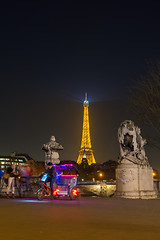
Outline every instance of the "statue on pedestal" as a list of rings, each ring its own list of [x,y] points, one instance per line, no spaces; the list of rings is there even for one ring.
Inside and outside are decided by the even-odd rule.
[[[119,164],[116,170],[116,195],[120,197],[135,199],[135,198],[148,199],[152,199],[157,197],[155,190],[154,192],[153,179],[153,175],[152,177],[153,170],[150,165],[146,156],[144,147],[147,142],[142,137],[140,128],[134,125],[134,122],[130,120],[126,120],[120,124],[118,131],[118,138],[120,145],[120,152],[118,160]]]
[[[60,162],[59,158],[59,154],[58,152],[59,150],[63,150],[62,144],[61,146],[60,144],[56,142],[56,140],[54,136],[51,136],[50,140],[51,141],[45,144],[43,144],[42,149],[43,150],[45,151],[45,165],[46,167],[48,162],[52,162],[54,164],[59,164]]]

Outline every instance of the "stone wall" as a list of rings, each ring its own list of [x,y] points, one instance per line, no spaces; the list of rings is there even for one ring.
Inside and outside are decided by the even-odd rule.
[[[116,185],[111,183],[112,184],[106,183],[89,183],[91,184],[87,183],[82,183],[84,184],[79,184],[78,187],[81,195],[84,196],[94,196],[109,197],[113,196],[116,190]]]
[[[83,184],[79,184],[78,187],[81,195],[84,196],[94,196],[109,197],[113,196],[116,191],[116,184],[112,183],[94,183],[96,184],[90,183],[85,183]],[[155,191],[160,192],[160,180],[158,179],[154,179],[154,187]]]

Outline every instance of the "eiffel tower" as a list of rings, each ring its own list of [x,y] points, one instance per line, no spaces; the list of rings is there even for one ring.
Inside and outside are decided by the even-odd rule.
[[[90,165],[96,162],[93,153],[93,151],[91,145],[90,131],[89,124],[89,112],[88,107],[89,109],[89,103],[87,99],[87,92],[85,95],[85,100],[83,104],[84,109],[83,122],[82,138],[81,143],[81,147],[79,153],[79,155],[77,161],[78,164],[81,164],[83,159],[86,159],[89,166]]]

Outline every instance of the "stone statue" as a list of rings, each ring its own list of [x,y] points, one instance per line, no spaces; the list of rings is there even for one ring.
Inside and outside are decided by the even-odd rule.
[[[45,151],[45,165],[46,167],[48,162],[52,162],[54,164],[59,164],[60,162],[59,158],[59,154],[58,152],[59,150],[63,150],[63,148],[60,144],[56,142],[56,140],[54,136],[51,136],[50,140],[51,141],[45,144],[43,144],[42,149],[43,150]]]
[[[136,164],[143,165],[149,165],[148,159],[145,154],[144,145],[147,143],[145,139],[143,139],[141,135],[141,129],[134,125],[134,122],[130,120],[125,120],[127,121],[122,122],[118,130],[118,138],[120,145],[120,149],[119,164],[124,158]]]
[[[119,164],[116,170],[116,195],[120,197],[126,198],[137,199],[153,199],[157,197],[157,195],[154,189],[153,180],[153,175],[152,177],[153,170],[148,161],[148,158],[146,157],[144,147],[147,141],[141,137],[141,129],[134,125],[134,122],[130,120],[126,120],[120,124],[118,131],[118,138],[120,145]]]

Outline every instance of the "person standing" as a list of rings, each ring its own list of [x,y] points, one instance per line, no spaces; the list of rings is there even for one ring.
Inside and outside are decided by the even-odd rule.
[[[7,170],[8,175],[9,173],[8,183],[7,194],[7,198],[9,198],[9,194],[11,190],[12,193],[12,198],[16,197],[15,196],[15,178],[17,174],[16,168],[16,164],[14,163],[13,162],[12,166],[10,166]]]
[[[2,178],[4,174],[2,170],[0,170],[0,181],[1,179]]]
[[[19,176],[20,174],[19,178],[20,176],[19,181],[19,187],[18,189],[19,193],[19,197],[21,197],[22,192],[22,190],[24,194],[24,190],[27,192],[29,189],[29,182],[30,172],[30,168],[28,164],[26,165],[22,165],[24,166],[20,165],[19,168]],[[24,188],[25,185],[25,189]]]
[[[0,169],[0,194],[1,192],[2,186],[2,182],[1,181],[4,174]]]

